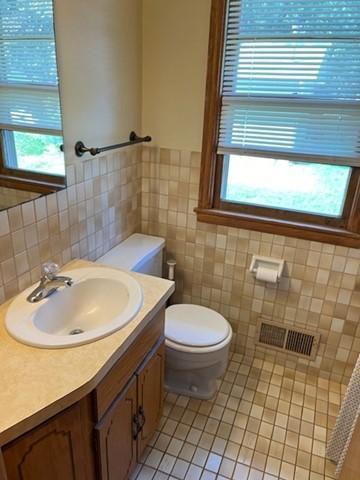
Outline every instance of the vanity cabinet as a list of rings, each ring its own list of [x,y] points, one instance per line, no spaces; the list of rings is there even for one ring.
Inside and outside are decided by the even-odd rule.
[[[138,413],[143,419],[143,425],[138,436],[138,459],[140,457],[152,438],[160,421],[162,415],[164,382],[165,350],[165,346],[163,342],[161,347],[157,349],[152,357],[144,365],[138,375]]]
[[[56,480],[88,480],[84,467],[86,456],[81,427],[81,406],[79,402],[55,417],[14,441],[3,449],[3,457],[8,480],[43,480],[47,479]]]
[[[1,448],[0,453],[0,480],[127,480],[152,437],[161,418],[163,402],[165,349],[164,342],[164,309],[162,309],[148,324],[88,395],[42,424]]]
[[[137,444],[136,440],[137,432],[137,381],[134,377],[130,384],[114,403],[101,422],[96,427],[97,435],[100,476],[101,480],[122,480],[128,479],[131,472],[135,467],[137,459]]]
[[[127,480],[144,450],[154,434],[161,416],[163,396],[164,350],[164,345],[162,341],[141,368],[132,378],[127,386],[114,402],[102,419],[96,426],[100,474],[101,480]]]

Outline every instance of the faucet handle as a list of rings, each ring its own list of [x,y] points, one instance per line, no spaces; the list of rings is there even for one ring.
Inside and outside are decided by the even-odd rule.
[[[54,278],[55,276],[59,271],[59,267],[56,263],[52,262],[47,262],[42,265],[42,274],[50,280]]]

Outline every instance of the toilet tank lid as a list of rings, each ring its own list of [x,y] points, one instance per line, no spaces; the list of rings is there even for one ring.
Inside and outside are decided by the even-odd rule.
[[[165,245],[165,241],[163,238],[136,233],[129,237],[124,241],[112,249],[103,256],[98,259],[97,262],[126,270],[135,270],[138,265],[155,255],[163,249]]]

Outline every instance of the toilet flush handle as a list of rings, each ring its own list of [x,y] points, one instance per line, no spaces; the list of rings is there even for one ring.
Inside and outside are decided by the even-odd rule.
[[[175,279],[175,272],[176,262],[174,259],[170,259],[166,261],[169,268],[168,273],[168,279],[172,281],[176,280]]]

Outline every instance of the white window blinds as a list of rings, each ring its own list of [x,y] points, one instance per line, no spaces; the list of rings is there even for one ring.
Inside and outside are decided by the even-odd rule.
[[[223,72],[222,93],[222,107],[219,140],[219,153],[231,153],[293,159],[297,161],[332,163],[343,165],[360,166],[360,0],[228,0],[228,13]]]
[[[48,132],[61,134],[62,129],[60,107],[53,21],[53,9],[52,0],[0,0],[0,128],[13,130],[19,128],[26,131]]]

